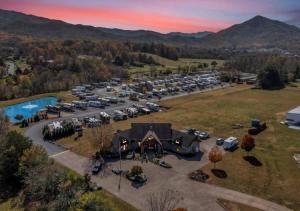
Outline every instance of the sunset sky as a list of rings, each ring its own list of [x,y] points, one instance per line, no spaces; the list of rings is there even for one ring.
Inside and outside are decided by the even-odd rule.
[[[187,32],[210,31],[218,31],[234,24],[239,23],[251,18],[256,15],[262,15],[274,19],[280,20],[295,25],[300,26],[300,0],[0,0],[0,9],[12,10],[49,18],[62,20],[70,23],[115,28],[129,29],[133,30],[142,29],[157,31],[164,33],[175,31]]]

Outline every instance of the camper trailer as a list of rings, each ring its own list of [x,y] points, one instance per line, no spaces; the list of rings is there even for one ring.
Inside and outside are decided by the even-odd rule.
[[[109,124],[110,122],[110,117],[111,119],[110,115],[105,112],[100,112],[100,116],[99,114],[101,120],[103,124]]]
[[[161,109],[160,108],[159,105],[155,104],[156,103],[147,102],[146,105],[146,107],[152,111],[157,112]]]
[[[88,103],[83,101],[72,101],[72,102],[75,106],[77,109],[86,110],[88,106]]]
[[[95,101],[99,98],[98,97],[97,95],[93,95],[89,96],[85,96],[85,100],[88,101]]]
[[[128,117],[127,114],[126,114],[123,112],[119,110],[115,110],[114,112],[113,119],[116,121],[127,120]]]
[[[67,112],[74,112],[75,110],[75,105],[70,103],[64,103],[60,104],[61,106],[61,110]]]
[[[137,117],[138,116],[138,112],[136,108],[128,107],[130,108],[126,108],[125,110],[128,115],[128,117],[132,117],[130,118]]]
[[[102,109],[106,107],[99,101],[90,101],[88,102],[89,106],[90,107],[99,108],[103,108]]]

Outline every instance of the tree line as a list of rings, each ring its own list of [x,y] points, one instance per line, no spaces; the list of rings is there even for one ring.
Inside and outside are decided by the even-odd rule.
[[[145,53],[153,53],[171,59],[178,59],[178,50],[173,47],[167,46],[163,44],[149,44],[125,42],[125,43],[109,41],[95,42],[97,41],[48,41],[24,40],[15,43],[11,49],[7,51],[7,46],[3,47],[0,42],[0,73],[4,72],[4,61],[7,60],[17,61],[21,59],[25,61],[32,68],[21,71],[16,71],[16,75],[0,78],[0,100],[5,100],[20,97],[49,92],[53,92],[70,89],[73,85],[78,84],[96,82],[107,80],[113,76],[127,78],[129,77],[127,66],[141,66],[145,64],[159,65],[151,56]]]
[[[241,72],[249,73],[253,73],[258,75],[257,85],[261,88],[266,89],[278,89],[282,88],[287,84],[295,81],[300,78],[300,58],[293,56],[274,55],[268,54],[247,54],[249,55],[236,56],[227,61],[224,66],[224,70],[232,76],[239,77]]]

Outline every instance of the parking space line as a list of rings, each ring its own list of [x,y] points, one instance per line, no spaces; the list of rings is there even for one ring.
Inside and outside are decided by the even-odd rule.
[[[71,150],[67,150],[62,152],[49,156],[51,158],[52,158],[60,155],[70,151]]]

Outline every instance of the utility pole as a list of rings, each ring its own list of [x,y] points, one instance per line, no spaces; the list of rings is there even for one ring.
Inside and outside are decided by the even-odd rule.
[[[121,167],[121,142],[120,144],[121,140],[119,138],[119,164],[120,176],[119,180],[118,189],[120,192],[121,184],[121,174],[122,176]]]

